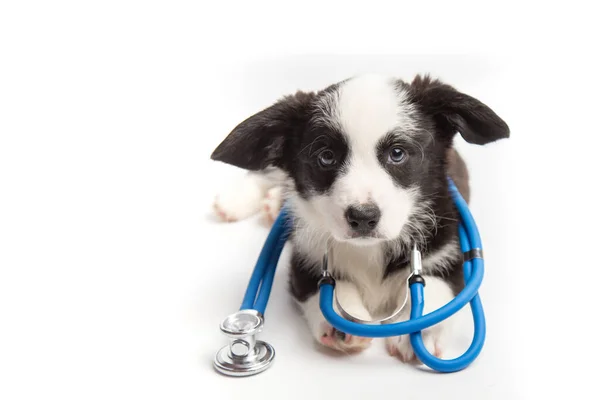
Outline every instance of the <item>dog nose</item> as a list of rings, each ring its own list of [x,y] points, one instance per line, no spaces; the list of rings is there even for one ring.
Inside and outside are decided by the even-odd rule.
[[[375,204],[363,204],[365,205],[352,206],[348,207],[345,214],[346,219],[353,230],[360,233],[367,233],[373,230],[378,224],[381,214],[380,210]]]

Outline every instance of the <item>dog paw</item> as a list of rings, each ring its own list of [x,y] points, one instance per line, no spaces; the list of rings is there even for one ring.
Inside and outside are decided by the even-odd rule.
[[[245,219],[255,214],[260,210],[261,204],[264,194],[264,189],[255,180],[248,177],[245,177],[236,184],[228,187],[219,193],[215,197],[213,204],[213,209],[216,214],[222,221],[233,222]]]
[[[334,328],[326,322],[321,323],[321,331],[320,336],[318,339],[320,344],[337,351],[345,353],[354,353],[362,351],[368,348],[372,342],[372,338],[367,338],[346,334]]]
[[[283,198],[282,189],[281,187],[273,187],[267,191],[262,201],[261,213],[263,217],[263,219],[268,225],[272,225],[279,214],[281,210]]]
[[[423,363],[416,357],[408,335],[401,335],[403,336],[386,338],[386,349],[390,355],[396,357],[401,361],[405,363],[419,365]],[[423,332],[423,342],[428,352],[438,358],[442,356],[442,350],[440,344],[439,336],[433,333]]]

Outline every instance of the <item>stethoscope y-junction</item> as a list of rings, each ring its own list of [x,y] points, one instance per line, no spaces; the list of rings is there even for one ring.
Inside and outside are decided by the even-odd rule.
[[[335,295],[335,281],[328,268],[331,262],[330,254],[324,254],[322,276],[319,282],[320,308],[326,320],[339,331],[361,337],[384,337],[408,335],[415,354],[423,364],[438,372],[454,372],[464,369],[478,357],[485,341],[486,329],[484,314],[478,291],[483,279],[484,265],[481,240],[476,224],[465,201],[449,178],[449,188],[459,214],[458,234],[464,258],[463,266],[465,285],[462,291],[447,304],[423,316],[425,278],[422,274],[421,253],[415,246],[411,253],[410,273],[406,283],[408,287],[407,297],[392,315],[380,320],[361,320],[345,311]],[[275,352],[271,345],[256,338],[264,323],[264,314],[270,294],[279,258],[289,235],[287,211],[284,207],[275,221],[260,254],[252,274],[239,311],[228,316],[220,325],[220,329],[229,339],[229,344],[221,349],[215,356],[214,365],[218,372],[231,376],[248,376],[262,372],[273,363]],[[463,308],[468,302],[470,306],[474,323],[474,334],[470,347],[459,357],[452,359],[441,359],[428,352],[420,332],[448,318]],[[408,292],[410,292],[410,318],[402,322],[390,323],[403,309],[408,301]],[[340,313],[334,311],[334,301]]]

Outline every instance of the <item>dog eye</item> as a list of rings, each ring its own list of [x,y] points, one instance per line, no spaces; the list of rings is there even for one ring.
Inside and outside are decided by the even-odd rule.
[[[335,154],[330,150],[324,150],[319,154],[318,159],[321,166],[326,167],[330,167],[334,165],[336,161],[335,158]]]
[[[403,149],[397,146],[395,146],[390,149],[388,157],[390,162],[395,163],[399,163],[404,160],[405,156],[405,153]]]

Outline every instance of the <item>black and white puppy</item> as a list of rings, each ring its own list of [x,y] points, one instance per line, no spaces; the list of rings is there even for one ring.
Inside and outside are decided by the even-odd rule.
[[[294,223],[291,241],[293,248],[290,270],[290,292],[300,305],[313,336],[319,344],[345,352],[365,349],[372,340],[337,332],[326,322],[319,309],[317,283],[320,277],[322,259],[328,248],[334,262],[329,267],[336,280],[336,290],[341,303],[352,315],[368,320],[388,315],[405,299],[410,247],[416,244],[422,253],[426,303],[425,314],[449,302],[463,286],[462,258],[457,235],[457,212],[449,194],[447,176],[452,177],[465,199],[469,199],[468,173],[465,164],[453,147],[453,138],[457,132],[469,143],[483,145],[509,136],[509,127],[497,114],[480,101],[428,76],[418,76],[410,83],[398,79],[373,75],[352,77],[314,93],[299,92],[284,98],[240,123],[213,152],[212,159],[248,170],[242,182],[217,196],[213,207],[222,219],[229,221],[245,218],[263,210],[272,220],[278,213],[283,200],[288,203]],[[423,331],[424,342],[431,353],[442,357],[450,319]],[[386,338],[387,350],[405,362],[416,361],[408,337]],[[406,307],[394,322],[409,318],[410,307]]]

